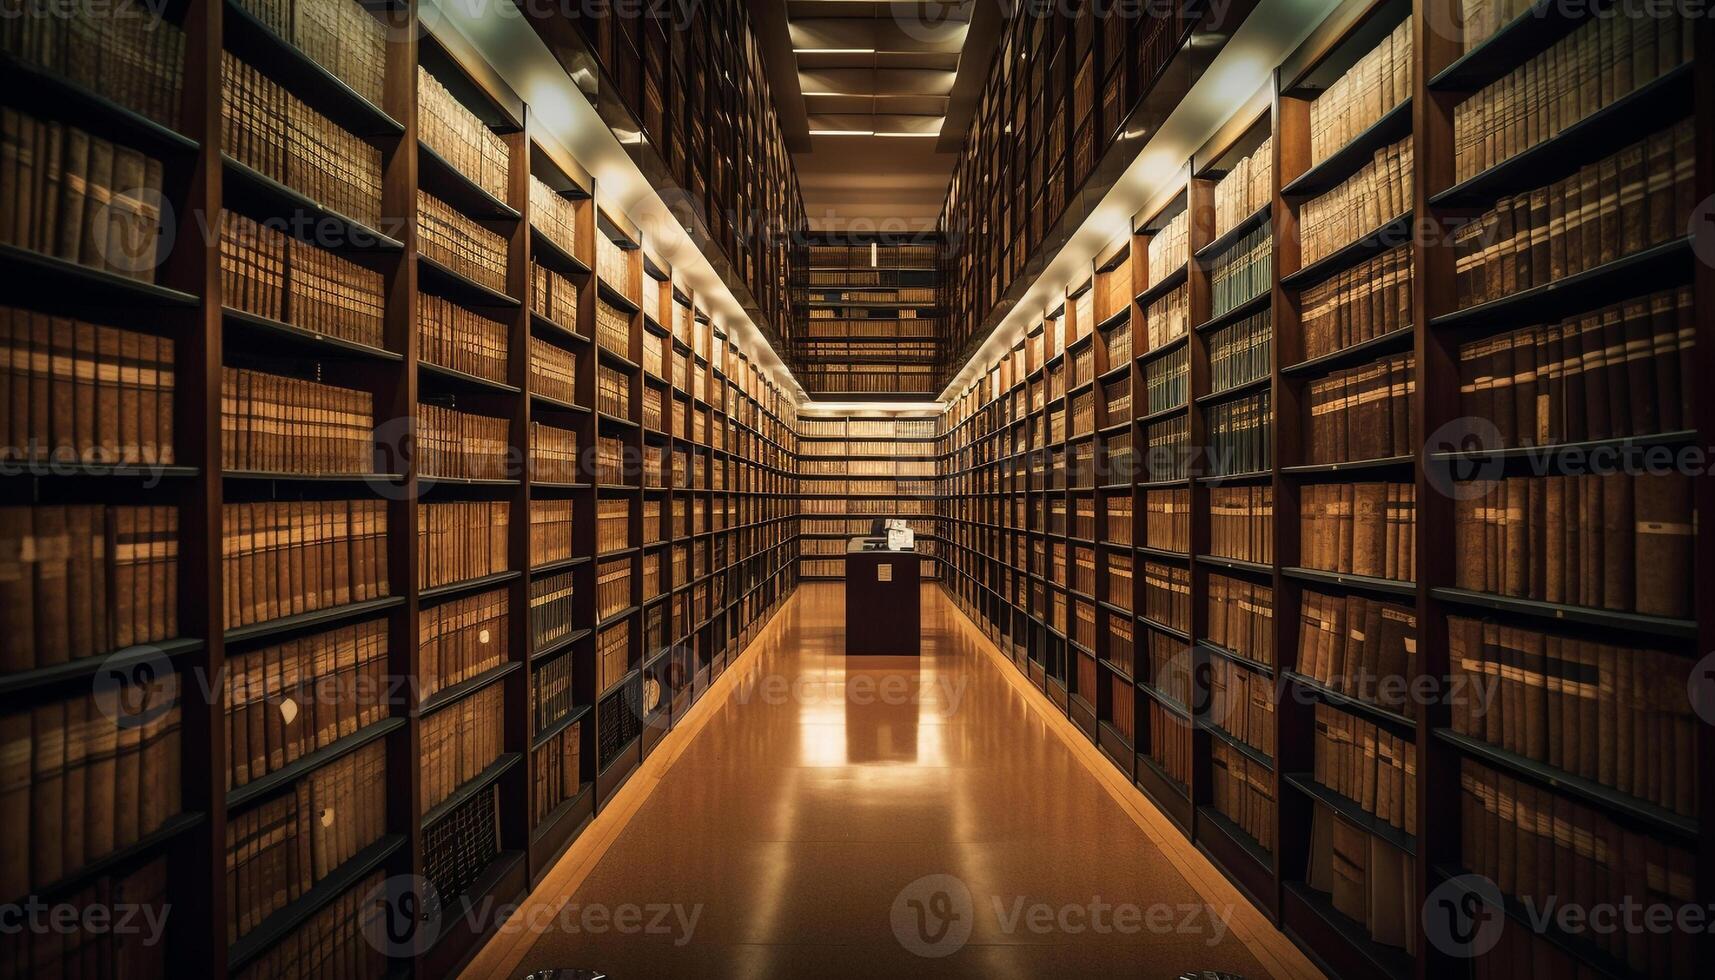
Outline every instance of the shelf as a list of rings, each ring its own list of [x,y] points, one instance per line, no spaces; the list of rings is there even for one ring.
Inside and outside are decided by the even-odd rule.
[[[1187,344],[1189,340],[1189,334],[1183,334],[1171,339],[1159,346],[1136,355],[1135,361],[1141,365],[1152,361],[1175,351],[1180,347]]]
[[[1267,203],[1243,218],[1230,229],[1221,234],[1210,243],[1197,251],[1195,257],[1198,262],[1205,263],[1220,255],[1250,233],[1268,223],[1271,213],[1271,204]]]
[[[287,230],[302,240],[296,233],[305,230],[306,223],[315,238],[309,243],[338,254],[400,253],[405,248],[400,241],[353,218],[327,207],[283,183],[261,173],[223,153],[222,158],[223,181],[227,202],[235,210],[259,219],[286,219]]]
[[[503,663],[484,671],[476,676],[443,688],[421,702],[416,709],[415,715],[419,718],[429,715],[465,697],[497,682],[523,667],[523,663],[514,661]]]
[[[1488,38],[1462,54],[1428,80],[1427,87],[1433,91],[1474,92],[1509,74],[1512,70],[1548,48],[1606,5],[1602,2],[1573,5],[1560,5],[1541,2],[1534,3]]]
[[[629,315],[634,315],[642,311],[639,304],[628,297],[611,284],[603,280],[598,280],[598,294],[599,298],[618,308]]]
[[[236,0],[226,0],[221,14],[226,48],[280,83],[310,106],[353,135],[368,139],[400,136],[405,127],[292,43],[278,35]]]
[[[531,316],[531,325],[534,330],[543,332],[553,337],[564,338],[582,345],[592,344],[591,338],[579,332],[574,328],[565,326],[539,313],[532,311]]]
[[[1274,669],[1268,665],[1206,640],[1200,640],[1195,644],[1199,649],[1245,668],[1253,673],[1272,678],[1275,674]]]
[[[1430,590],[1432,596],[1442,602],[1470,609],[1503,612],[1544,622],[1567,623],[1600,627],[1625,632],[1640,633],[1685,640],[1695,640],[1699,634],[1696,621],[1495,595],[1466,589],[1441,587]]]
[[[1410,740],[1415,740],[1416,722],[1408,716],[1357,697],[1338,692],[1307,676],[1293,671],[1284,671],[1283,676],[1297,686],[1330,705],[1364,717]]]
[[[1447,729],[1438,728],[1433,732],[1436,738],[1456,748],[1462,753],[1523,776],[1534,782],[1597,806],[1651,832],[1664,832],[1680,838],[1693,848],[1699,835],[1699,824],[1697,820],[1590,780]]]
[[[531,744],[532,752],[540,748],[561,733],[587,716],[593,710],[591,705],[584,705],[575,708],[532,737]]]
[[[1280,471],[1283,475],[1300,477],[1326,475],[1364,474],[1379,471],[1394,470],[1414,467],[1417,457],[1408,455],[1332,463],[1314,464],[1305,464],[1281,467]]]
[[[419,382],[433,382],[422,386],[449,392],[473,394],[493,394],[513,396],[522,392],[519,387],[474,375],[426,361],[418,360]]]
[[[464,306],[478,308],[518,308],[523,305],[519,299],[480,283],[419,252],[417,258],[420,275],[419,284],[424,291],[451,300]]]
[[[1317,285],[1365,260],[1412,241],[1416,219],[1410,210],[1297,271],[1281,277],[1278,283],[1282,289],[1301,290]]]
[[[1267,754],[1243,741],[1207,719],[1199,717],[1196,723],[1196,727],[1225,743],[1251,761],[1272,771],[1274,767],[1274,760]]]
[[[1295,199],[1313,198],[1332,190],[1374,159],[1375,152],[1412,136],[1412,98],[1407,96],[1378,120],[1330,155],[1281,189],[1281,197]]]
[[[225,306],[222,310],[223,325],[230,335],[241,335],[245,341],[242,349],[244,353],[271,353],[343,360],[364,360],[393,363],[403,361],[403,355],[389,350],[333,336],[273,319],[230,308]]]
[[[1307,377],[1325,374],[1346,367],[1368,362],[1384,355],[1412,349],[1414,329],[1408,325],[1390,333],[1371,338],[1337,351],[1281,368],[1280,372],[1283,377]]]
[[[450,598],[485,590],[521,577],[519,571],[505,571],[445,585],[419,589],[419,600],[423,602],[438,602]]]
[[[1433,318],[1430,325],[1438,331],[1493,326],[1513,326],[1521,322],[1546,322],[1624,297],[1646,294],[1659,286],[1683,282],[1689,278],[1693,261],[1691,237],[1681,238],[1547,284],[1527,289],[1478,305]]]
[[[314,611],[291,615],[225,630],[224,642],[228,647],[281,636],[301,630],[338,624],[365,618],[403,605],[405,599],[399,595],[344,604]]]
[[[1194,400],[1197,405],[1206,405],[1271,390],[1272,379],[1268,374],[1259,378],[1234,385],[1224,389],[1199,396]]]
[[[1693,91],[1693,65],[1687,62],[1546,139],[1468,179],[1428,198],[1431,208],[1459,208],[1486,207],[1503,195],[1548,185],[1588,164],[1606,157],[1689,114]]]
[[[522,217],[519,212],[486,190],[419,139],[417,156],[419,163],[419,184],[424,191],[447,203],[464,216],[477,221],[515,221]]]
[[[56,296],[58,303],[87,307],[105,305],[153,310],[172,309],[194,309],[200,305],[200,299],[193,294],[62,260],[12,245],[0,244],[0,278],[7,283],[8,289]]]
[[[1154,301],[1166,295],[1188,280],[1189,263],[1181,265],[1158,281],[1152,284],[1137,295],[1135,301],[1136,305],[1145,309]]]
[[[271,914],[248,933],[229,946],[227,953],[227,970],[235,975],[269,949],[292,933],[318,911],[367,878],[371,872],[384,866],[394,854],[405,846],[406,838],[401,835],[387,835],[370,845],[318,882],[293,902]]]
[[[1271,310],[1273,294],[1271,289],[1264,291],[1229,310],[1216,316],[1193,328],[1194,332],[1207,333],[1243,320],[1253,315]]]
[[[1288,900],[1295,901],[1322,923],[1325,928],[1342,938],[1364,961],[1374,975],[1392,980],[1409,980],[1416,975],[1414,959],[1401,949],[1384,946],[1372,940],[1367,925],[1354,921],[1336,909],[1329,898],[1300,882],[1286,881],[1281,884]],[[1289,935],[1296,932],[1288,926]]]
[[[99,137],[110,139],[158,158],[171,159],[193,156],[199,148],[198,142],[157,121],[94,91],[47,70],[26,62],[9,52],[0,54],[0,78],[11,93],[30,93],[22,110],[31,114],[79,125]]]
[[[1196,560],[1199,564],[1211,566],[1230,571],[1265,576],[1273,576],[1274,566],[1268,564],[1210,555],[1196,555]]]
[[[564,401],[533,392],[530,397],[533,407],[551,411],[571,412],[578,414],[590,414],[592,410],[587,407]]]
[[[398,716],[380,720],[300,757],[292,762],[231,790],[225,794],[224,805],[229,813],[295,785],[301,778],[327,764],[404,727],[407,720]]]
[[[534,226],[530,226],[532,258],[562,273],[577,275],[588,275],[591,271],[590,267],[574,254],[567,251]]]
[[[1411,582],[1299,567],[1281,568],[1281,575],[1295,580],[1332,586],[1354,591],[1401,597],[1415,597],[1418,587]]]
[[[154,664],[160,660],[174,661],[202,650],[205,645],[201,639],[176,638],[148,644],[141,644],[60,663],[0,674],[0,697],[30,694],[39,690],[71,682],[86,685],[99,675],[113,676],[135,666]]]
[[[573,646],[584,639],[594,635],[594,630],[585,628],[575,631],[531,653],[530,658],[532,663],[552,658]]]
[[[490,764],[479,774],[454,791],[451,795],[430,809],[420,820],[420,826],[427,829],[462,804],[495,782],[508,771],[523,761],[522,753],[513,752],[504,754]]]
[[[177,814],[164,820],[159,827],[128,845],[115,849],[88,862],[76,870],[45,886],[31,889],[26,895],[9,896],[12,900],[11,908],[22,909],[27,898],[48,901],[73,896],[92,884],[116,871],[133,865],[141,859],[161,851],[180,837],[202,826],[208,817],[203,812],[192,811]],[[14,832],[23,833],[21,827]]]

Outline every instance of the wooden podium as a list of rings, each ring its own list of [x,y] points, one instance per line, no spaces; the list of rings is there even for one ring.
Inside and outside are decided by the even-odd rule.
[[[917,551],[893,551],[868,547],[873,542],[886,539],[854,538],[849,541],[845,565],[846,655],[896,655],[919,656],[921,640],[920,555]]]

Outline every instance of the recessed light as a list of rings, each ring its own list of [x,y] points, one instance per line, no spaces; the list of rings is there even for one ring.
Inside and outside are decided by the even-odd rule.
[[[874,131],[868,130],[819,129],[813,129],[808,132],[813,136],[872,136],[877,135]]]
[[[793,53],[798,54],[851,54],[855,55],[866,54],[877,54],[876,48],[794,48]]]

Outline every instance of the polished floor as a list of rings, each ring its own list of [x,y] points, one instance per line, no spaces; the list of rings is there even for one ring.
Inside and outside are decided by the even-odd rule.
[[[842,656],[843,594],[838,584],[806,584],[736,669],[735,682],[568,896],[552,894],[553,874],[538,891],[532,923],[474,961],[468,973],[521,975],[550,968],[599,969],[620,980],[661,977],[1169,977],[1211,968],[1256,978],[1282,972],[1256,917],[1229,887],[1194,886],[1149,834],[1003,671],[1011,671],[978,646],[985,643],[937,588],[925,589],[923,657],[853,659]]]

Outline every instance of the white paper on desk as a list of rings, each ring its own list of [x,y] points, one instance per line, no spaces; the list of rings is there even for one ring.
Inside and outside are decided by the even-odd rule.
[[[889,528],[888,533],[888,549],[895,551],[914,550],[914,532],[908,528]]]

